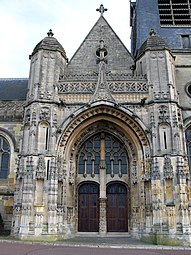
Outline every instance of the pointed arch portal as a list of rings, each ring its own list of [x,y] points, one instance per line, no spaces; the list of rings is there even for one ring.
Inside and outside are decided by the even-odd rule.
[[[131,117],[131,112],[121,107],[113,107],[113,105],[103,105],[94,103],[91,108],[81,110],[76,112],[75,116],[70,123],[63,123],[62,127],[64,131],[61,135],[59,144],[60,148],[59,154],[63,160],[63,165],[70,175],[74,180],[70,182],[73,186],[68,191],[68,202],[69,207],[75,193],[78,197],[74,205],[74,226],[78,232],[99,232],[100,235],[104,235],[108,232],[128,232],[129,228],[134,220],[134,215],[132,212],[137,206],[137,199],[132,200],[130,194],[133,193],[135,197],[138,197],[140,171],[143,171],[143,165],[139,162],[144,162],[144,158],[149,157],[150,150],[148,141],[144,131],[145,127],[139,120]]]

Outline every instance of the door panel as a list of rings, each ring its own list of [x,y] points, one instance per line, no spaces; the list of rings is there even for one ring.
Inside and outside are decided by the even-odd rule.
[[[81,232],[97,232],[99,229],[99,190],[97,185],[88,183],[83,185],[79,188],[78,205],[78,231]]]
[[[128,217],[127,198],[127,190],[125,186],[121,184],[111,184],[107,189],[107,228],[108,232],[127,232],[128,230]]]

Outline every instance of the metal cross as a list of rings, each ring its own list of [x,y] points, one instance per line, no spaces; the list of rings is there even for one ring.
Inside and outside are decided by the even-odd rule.
[[[104,12],[108,10],[109,9],[104,8],[103,4],[101,4],[99,8],[95,10],[98,11],[101,13],[101,17],[102,16]]]

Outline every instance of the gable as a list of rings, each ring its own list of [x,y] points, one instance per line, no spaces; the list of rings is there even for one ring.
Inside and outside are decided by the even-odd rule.
[[[103,40],[108,53],[107,58],[108,61],[106,67],[108,72],[115,74],[122,74],[120,73],[130,74],[132,73],[131,68],[133,64],[133,59],[131,55],[127,49],[102,15],[100,17],[94,26],[80,46],[70,61],[67,67],[67,73],[72,74],[70,73],[84,74],[89,73],[87,74],[92,74],[98,71],[98,66],[96,63],[96,51],[99,46],[100,40]]]

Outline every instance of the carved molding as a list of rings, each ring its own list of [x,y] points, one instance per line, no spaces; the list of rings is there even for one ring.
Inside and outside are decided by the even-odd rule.
[[[37,167],[36,176],[37,179],[44,179],[45,175],[46,168],[44,156],[42,155],[40,155],[38,159]]]
[[[164,158],[164,164],[163,168],[164,176],[166,179],[172,179],[174,175],[173,172],[173,166],[172,166],[170,157],[166,156]]]
[[[18,120],[22,121],[23,119],[23,115],[24,111],[25,101],[1,101],[0,104],[0,120]]]
[[[60,75],[59,80],[59,82],[79,81],[97,81],[98,77],[98,72],[76,73],[75,73],[71,72],[73,73],[69,73],[62,75]],[[130,73],[113,73],[109,71],[110,72],[106,72],[107,81],[128,81],[126,80],[135,81],[133,80],[140,81],[146,81],[146,77],[145,76],[137,75],[133,75]]]
[[[141,141],[144,146],[148,145],[147,140],[147,138],[145,134],[138,124],[131,118],[126,114],[114,108],[112,108],[104,106],[100,106],[100,107],[93,108],[89,110],[82,113],[78,116],[72,121],[70,123],[66,128],[64,133],[63,133],[61,141],[61,145],[63,148],[65,150],[68,139],[70,136],[79,125],[80,124],[86,120],[97,115],[103,114],[104,115],[111,115],[111,116],[119,119],[124,122],[134,131]]]
[[[159,163],[157,158],[153,158],[152,161],[152,165],[151,176],[153,180],[159,180],[161,175],[160,172]]]
[[[157,100],[170,100],[170,92],[156,92],[152,93],[154,94],[154,99]]]
[[[114,82],[108,82],[108,86],[110,91],[113,93],[148,93],[148,86],[146,82],[144,81],[116,81]],[[62,93],[66,94],[69,93],[73,94],[78,93],[93,94],[95,90],[96,86],[96,82],[60,82],[58,85],[58,91],[61,95]]]

